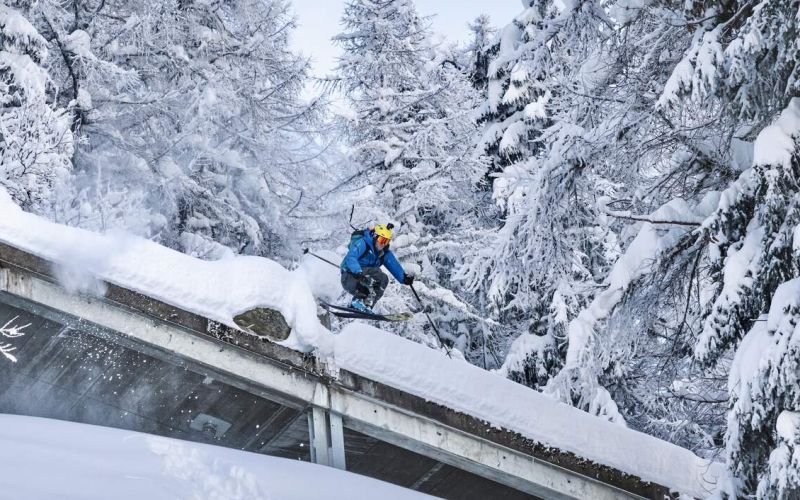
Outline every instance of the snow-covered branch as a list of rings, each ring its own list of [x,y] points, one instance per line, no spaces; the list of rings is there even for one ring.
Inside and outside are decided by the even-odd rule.
[[[635,215],[627,211],[606,211],[605,214],[615,218],[640,222],[647,222],[653,224],[683,225],[688,226],[697,227],[701,226],[701,222],[676,220],[665,220],[655,219],[642,215]]]

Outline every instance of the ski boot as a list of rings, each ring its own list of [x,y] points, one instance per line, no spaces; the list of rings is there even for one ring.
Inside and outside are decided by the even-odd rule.
[[[374,312],[368,307],[365,304],[361,299],[353,299],[350,304],[350,308],[351,308],[360,312],[368,314],[374,314]]]

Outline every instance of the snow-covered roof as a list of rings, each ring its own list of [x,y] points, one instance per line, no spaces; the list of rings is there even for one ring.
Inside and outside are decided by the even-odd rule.
[[[705,497],[716,479],[718,464],[709,463],[683,448],[593,416],[505,378],[394,335],[363,324],[352,323],[335,336],[318,322],[314,293],[329,295],[338,277],[338,269],[309,259],[292,272],[266,258],[238,256],[206,262],[125,233],[99,234],[51,222],[20,210],[5,192],[0,189],[0,241],[55,263],[55,273],[69,290],[85,292],[102,291],[101,279],[234,327],[234,315],[260,305],[281,311],[293,332],[283,345],[319,356],[330,366],[341,368],[486,421],[490,425],[514,431],[527,438],[696,497]]]

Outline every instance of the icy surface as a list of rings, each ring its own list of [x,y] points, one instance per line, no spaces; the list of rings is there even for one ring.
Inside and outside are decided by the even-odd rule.
[[[308,352],[312,351],[332,365],[365,376],[484,420],[490,425],[507,428],[524,436],[694,496],[701,496],[711,488],[716,474],[715,466],[680,447],[605,421],[495,374],[389,333],[355,322],[347,326],[339,335],[333,335],[318,322],[314,294],[329,300],[337,294],[338,269],[308,255],[293,272],[265,258],[235,256],[213,261],[197,259],[137,237],[119,233],[100,234],[55,224],[22,211],[0,190],[0,240],[57,263],[57,273],[73,291],[100,293],[99,278],[232,326],[232,316],[256,306],[269,306],[282,312],[294,332],[284,345]],[[630,261],[620,260],[627,272],[612,273],[612,294],[619,293],[638,272],[643,260],[668,237],[675,237],[670,230],[658,240],[646,230],[649,240]],[[338,263],[334,254],[321,255]]]
[[[61,499],[102,500],[218,499],[235,500],[325,500],[423,499],[432,497],[363,476],[328,467],[231,449],[116,429],[40,418],[0,414],[0,497],[33,500]]]
[[[339,269],[310,254],[305,254],[301,261],[299,269],[305,276],[314,296],[328,302],[332,302],[336,300],[342,292]],[[337,264],[342,260],[342,256],[330,251],[318,251],[313,252],[333,263]]]

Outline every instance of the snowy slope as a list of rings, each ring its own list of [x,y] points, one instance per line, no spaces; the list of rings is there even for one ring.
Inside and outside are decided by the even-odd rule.
[[[379,498],[397,500],[430,499],[434,497],[345,471],[308,463],[128,431],[47,419],[0,414],[0,499],[127,500],[225,499],[230,500],[371,500]]]
[[[267,258],[235,257],[213,262],[199,260],[142,239],[120,234],[103,235],[55,224],[21,211],[0,190],[0,240],[57,263],[65,284],[73,289],[90,291],[98,286],[94,276],[233,326],[233,315],[256,306],[267,306],[280,310],[294,331],[285,344],[292,348],[314,352],[332,366],[342,368],[485,420],[492,425],[509,429],[547,445],[565,450],[700,498],[713,487],[717,466],[699,458],[687,450],[638,432],[607,422],[504,378],[401,338],[359,323],[352,323],[338,335],[333,335],[318,322],[312,290],[329,297],[336,293],[337,271],[333,266],[309,259],[296,271],[289,271]]]

